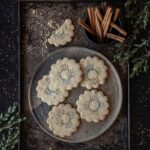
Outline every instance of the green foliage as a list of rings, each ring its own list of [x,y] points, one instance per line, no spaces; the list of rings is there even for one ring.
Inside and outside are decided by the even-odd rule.
[[[129,62],[130,60],[132,69],[131,67],[132,72],[131,73],[131,77],[133,77],[136,75],[138,75],[143,72],[147,72],[148,68],[149,70],[150,60],[150,39],[148,31],[150,30],[150,0],[143,0],[145,1],[137,0],[128,0],[125,5],[126,9],[126,20],[128,23],[129,31],[129,35],[125,43],[123,44],[118,44],[116,45],[117,49],[116,53],[114,57],[114,60],[119,62],[120,63],[125,64]],[[144,38],[143,36],[144,33]]]
[[[26,119],[23,117],[21,118],[19,114],[18,107],[17,109],[17,105],[15,102],[13,105],[9,107],[6,113],[1,113],[0,116],[0,146],[1,150],[10,150],[14,149],[16,145],[19,141],[19,134],[20,128],[19,124],[24,120]]]

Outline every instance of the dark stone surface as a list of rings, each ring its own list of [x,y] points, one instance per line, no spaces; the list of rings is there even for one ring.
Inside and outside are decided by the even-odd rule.
[[[4,111],[12,102],[19,99],[19,92],[18,94],[19,88],[19,77],[18,75],[20,70],[19,65],[19,60],[18,37],[18,4],[16,0],[1,0],[0,3],[0,92],[0,112]],[[142,74],[141,76],[131,80],[131,90],[130,94],[131,102],[131,150],[150,150],[150,123],[149,119],[150,105],[150,100],[149,102],[150,94],[150,72],[147,74]],[[36,131],[34,131],[35,137],[34,139],[30,138],[30,142],[34,145],[32,148],[33,150],[36,149],[35,145],[40,142],[44,145],[45,143],[49,143],[49,138],[43,137],[42,141],[38,141],[36,135],[37,137]],[[63,144],[57,141],[56,141],[55,145],[51,145],[58,147],[58,146],[63,148]],[[30,126],[36,126],[32,121]],[[81,146],[85,146],[82,143]],[[25,145],[20,146],[24,147]],[[25,141],[26,139],[22,140]],[[113,139],[113,134],[112,137]],[[70,149],[72,148],[67,148]]]
[[[9,105],[13,103],[13,101],[17,101],[19,98],[18,99],[19,83],[19,58],[18,39],[19,39],[18,34],[18,4],[17,0],[11,0],[13,1],[7,0],[1,0],[0,3],[0,112],[5,110]]]
[[[130,90],[131,98],[131,150],[149,150],[150,148],[150,121],[149,117],[150,113],[150,71],[146,74],[142,74],[138,77],[133,78],[135,79],[131,79],[131,92]]]

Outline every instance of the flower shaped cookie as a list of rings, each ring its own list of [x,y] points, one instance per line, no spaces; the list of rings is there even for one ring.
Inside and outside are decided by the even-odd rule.
[[[51,66],[50,77],[52,82],[56,88],[58,87],[62,89],[70,90],[75,87],[77,87],[79,83],[82,79],[81,77],[82,73],[80,69],[80,65],[79,64],[74,61],[76,60],[65,58],[64,59],[60,60],[62,59],[57,60],[56,64],[54,64]]]
[[[99,59],[96,57],[88,57],[85,59],[81,59],[80,64],[83,71],[83,79],[81,85],[82,87],[86,87],[88,89],[97,88],[101,83],[101,85],[104,84],[105,80],[107,77],[107,66],[105,65],[103,60]]]
[[[37,94],[39,98],[41,98],[42,101],[47,103],[49,105],[56,105],[60,103],[61,102],[63,102],[68,95],[68,91],[62,89],[56,88],[53,87],[53,83],[52,85],[50,79],[48,75],[44,75],[42,79],[38,81],[38,87],[37,85],[36,90],[38,94]]]
[[[53,131],[54,134],[61,137],[70,136],[71,136],[72,133],[76,131],[78,126],[79,126],[80,122],[79,121],[79,115],[74,107],[73,109],[70,104],[61,104],[57,106],[55,106],[53,107],[51,111],[50,111],[48,115],[49,115],[48,119],[47,120],[48,126],[49,124],[49,129]]]
[[[72,40],[72,38],[74,35],[74,27],[71,20],[70,19],[66,19],[64,23],[60,26],[60,28],[54,31],[48,40],[49,44],[52,44],[56,46],[57,47],[61,45],[64,45]]]
[[[96,122],[96,123],[100,121],[100,120],[104,120],[106,116],[109,112],[108,108],[109,108],[108,98],[105,96],[104,95],[101,91],[95,91],[97,90],[88,91],[88,90],[83,93],[85,94],[81,94],[79,97],[79,100],[76,101],[77,106],[77,110],[80,114],[81,118],[86,120],[88,122]]]

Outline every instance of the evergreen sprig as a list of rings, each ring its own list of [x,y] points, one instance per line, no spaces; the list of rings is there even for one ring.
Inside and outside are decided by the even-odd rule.
[[[116,53],[114,57],[114,60],[119,62],[120,63],[125,64],[129,62],[130,60],[131,64],[131,77],[133,77],[136,75],[138,75],[143,72],[147,72],[149,70],[150,60],[150,39],[148,31],[150,30],[149,26],[150,24],[150,0],[143,0],[145,1],[137,0],[128,0],[125,5],[126,9],[126,21],[128,22],[129,32],[130,33],[125,43],[123,44],[118,44],[116,45],[117,49]],[[144,37],[143,35],[144,33]]]
[[[19,125],[21,122],[25,120],[25,117],[20,117],[20,116],[17,105],[15,102],[13,105],[8,108],[7,112],[3,113],[0,114],[0,146],[1,150],[10,150],[14,149],[16,145],[19,141],[20,126]]]

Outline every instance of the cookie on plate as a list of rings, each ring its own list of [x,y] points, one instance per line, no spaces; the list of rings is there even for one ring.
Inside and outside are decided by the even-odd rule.
[[[61,137],[69,136],[73,135],[71,134],[76,131],[78,126],[79,126],[80,122],[79,119],[79,115],[76,110],[77,109],[73,108],[70,104],[59,104],[58,106],[54,106],[50,112],[49,111],[47,122],[49,126],[49,129],[53,131],[54,134]]]
[[[73,88],[77,87],[79,83],[80,81],[81,83],[82,77],[81,79],[82,71],[80,70],[80,66],[79,64],[74,61],[76,60],[65,58],[63,59],[61,59],[57,60],[56,64],[54,64],[51,66],[50,77],[52,82],[56,88],[58,87],[62,89],[71,90]]]
[[[77,106],[77,110],[80,114],[81,118],[86,120],[88,122],[96,122],[96,123],[100,121],[100,120],[104,120],[108,114],[109,113],[109,109],[108,109],[109,107],[108,98],[105,96],[104,95],[101,91],[91,90],[93,91],[86,90],[84,93],[79,96],[79,100],[76,101]]]
[[[52,44],[56,46],[57,47],[61,45],[65,45],[66,43],[71,42],[72,38],[74,35],[74,27],[71,20],[70,19],[66,19],[64,23],[59,27],[61,28],[59,28],[53,32],[49,39],[48,40],[49,44]]]
[[[107,72],[107,68],[109,68],[105,65],[104,61],[96,57],[86,57],[84,60],[84,58],[80,60],[80,64],[83,71],[83,79],[81,85],[82,87],[86,87],[87,89],[98,88],[98,86],[103,84],[105,83],[105,79],[106,79],[108,75]]]
[[[41,100],[49,105],[56,105],[60,103],[61,102],[63,102],[68,95],[68,91],[62,89],[56,88],[51,83],[49,75],[44,75],[42,79],[38,81],[38,84],[36,88],[37,94],[38,97],[42,99]]]

